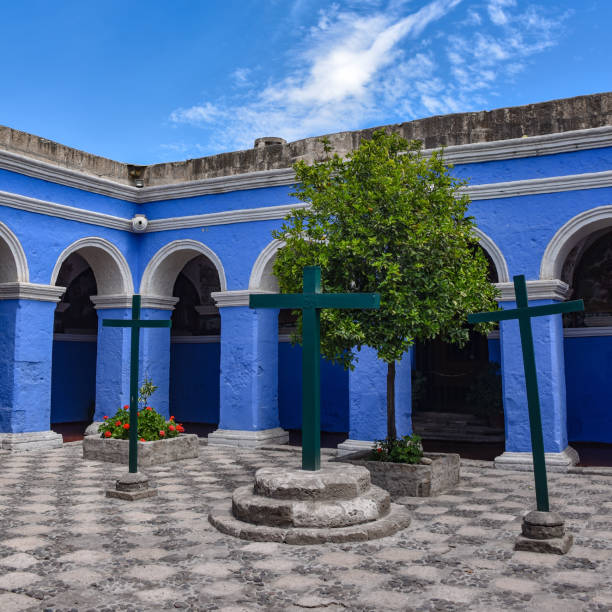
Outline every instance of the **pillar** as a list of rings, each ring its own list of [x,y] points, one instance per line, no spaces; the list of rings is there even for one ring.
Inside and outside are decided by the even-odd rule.
[[[288,442],[288,433],[280,427],[278,407],[278,309],[250,309],[248,305],[249,291],[229,291],[213,293],[221,318],[220,375],[220,428],[208,436],[209,444],[226,444],[238,446],[261,446],[267,444],[284,444]]]
[[[531,318],[533,334],[546,463],[549,471],[565,471],[579,460],[577,452],[568,445],[562,315]],[[505,432],[505,452],[495,459],[495,467],[505,469],[533,470],[533,466],[526,390],[518,320],[501,322],[500,327],[500,342]],[[560,280],[527,281],[529,306],[547,305],[565,300],[569,290],[568,286]],[[513,283],[502,283],[497,285],[501,290],[500,306],[504,309],[516,308]]]
[[[339,456],[361,450],[371,449],[375,440],[387,438],[387,410],[386,406],[387,388],[387,364],[377,358],[376,351],[369,347],[363,347],[357,354],[358,360],[353,370],[349,372],[349,438],[338,446]],[[396,365],[395,392],[395,419],[398,438],[412,433],[411,400],[411,348]]]
[[[66,289],[62,287],[17,282],[0,284],[0,450],[26,450],[57,447],[62,445],[62,436],[50,431],[53,329],[55,306]]]

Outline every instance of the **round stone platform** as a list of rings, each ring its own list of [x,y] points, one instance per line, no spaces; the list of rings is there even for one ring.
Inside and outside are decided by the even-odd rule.
[[[363,541],[391,535],[409,525],[410,517],[407,508],[391,503],[389,493],[371,484],[369,471],[363,467],[344,464],[331,464],[317,471],[289,470],[282,468],[262,468],[256,472],[254,486],[239,487],[233,494],[231,509],[213,511],[209,515],[210,523],[224,533],[247,540],[281,542],[289,544],[314,544],[326,542],[340,542]]]

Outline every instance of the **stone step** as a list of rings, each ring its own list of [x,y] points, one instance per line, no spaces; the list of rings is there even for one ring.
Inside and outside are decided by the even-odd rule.
[[[232,500],[232,512],[237,519],[254,524],[276,527],[320,528],[338,528],[356,525],[376,520],[386,515],[390,507],[390,494],[377,486],[370,486],[368,490],[351,499],[340,499],[309,501],[282,499],[261,496],[253,493],[253,487],[246,485],[235,490]]]

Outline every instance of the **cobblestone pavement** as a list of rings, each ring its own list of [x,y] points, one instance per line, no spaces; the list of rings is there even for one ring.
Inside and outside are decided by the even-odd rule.
[[[254,469],[268,465],[299,466],[298,453],[228,449],[202,446],[200,458],[146,470],[159,492],[157,497],[134,503],[104,498],[104,491],[126,467],[81,459],[80,442],[53,451],[12,454],[0,450],[0,611],[21,610],[163,610],[168,609],[229,610],[372,610],[465,611],[529,610],[562,612],[612,610],[612,477],[604,475],[552,474],[550,480],[552,506],[563,514],[576,542],[569,554],[564,557],[513,551],[513,540],[520,530],[521,516],[535,505],[530,473],[496,471],[487,463],[463,462],[461,485],[450,494],[428,499],[402,498],[414,513],[411,527],[392,537],[366,543],[295,546],[267,543],[251,543],[220,534],[206,520],[210,508],[228,504],[234,487],[251,482]]]

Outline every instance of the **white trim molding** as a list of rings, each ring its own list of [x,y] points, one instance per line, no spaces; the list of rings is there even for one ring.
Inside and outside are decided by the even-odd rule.
[[[249,296],[255,294],[259,294],[274,293],[274,292],[255,290],[235,290],[231,291],[213,292],[210,294],[218,308],[226,307],[245,306],[249,306]]]
[[[564,337],[568,337],[572,338],[579,337],[577,338],[590,337],[607,337],[612,336],[612,327],[582,327],[580,328],[564,328]]]
[[[550,280],[526,280],[528,300],[551,300],[564,301],[569,294],[570,290],[569,286],[564,282],[558,279]],[[508,301],[515,301],[514,283],[510,282],[503,283],[495,283],[495,286],[502,294],[496,299],[503,302]]]
[[[20,299],[50,302],[59,302],[61,297],[65,293],[66,288],[53,285],[36,284],[30,283],[15,282],[13,283],[4,283],[0,284],[0,299],[5,300]]]
[[[97,334],[84,334],[62,333],[55,333],[53,336],[53,341],[68,342],[89,343],[93,343],[97,342]]]
[[[276,239],[269,242],[260,253],[255,262],[252,269],[249,280],[249,290],[258,290],[279,292],[278,283],[272,272],[272,265],[279,249],[283,248],[286,243],[281,240]]]
[[[123,218],[115,216],[39,199],[24,196],[4,191],[0,191],[0,205],[24,211],[56,217],[88,224],[126,231],[131,231],[132,227],[130,219]]]
[[[564,264],[567,257],[576,244],[589,235],[599,230],[612,227],[612,205],[605,205],[590,209],[577,215],[565,223],[555,234],[548,244],[543,255],[540,268],[540,279],[559,278]]]
[[[227,286],[226,276],[221,260],[215,252],[203,243],[192,239],[184,239],[171,242],[165,245],[156,252],[150,260],[143,273],[140,285],[140,293],[144,295],[162,296],[171,294],[177,277],[187,262],[199,255],[205,255],[216,269],[218,274],[221,291],[225,291]]]
[[[237,223],[242,223],[267,220],[283,219],[295,209],[308,208],[309,204],[290,204],[274,206],[251,208],[194,215],[153,220],[149,220],[146,232],[155,232],[198,227],[204,227]]]
[[[539,156],[578,151],[588,149],[612,147],[612,126],[593,128],[550,134],[488,142],[449,146],[444,148],[444,163],[461,164],[479,163],[500,160]],[[424,149],[424,154],[429,154],[438,149]]]
[[[579,456],[576,450],[568,445],[562,452],[544,452],[545,460],[546,470],[550,472],[566,472],[579,463]],[[533,471],[533,457],[532,452],[506,452],[495,458],[494,463],[496,469],[524,471]]]
[[[477,227],[476,226],[473,230],[474,235],[478,237],[479,245],[487,252],[494,264],[496,269],[499,283],[505,283],[510,281],[507,263],[500,249],[490,237]]]
[[[25,283],[29,282],[29,272],[26,255],[20,242],[12,230],[4,223],[0,221],[0,240],[2,240],[11,253],[11,257],[7,261],[1,262],[2,268],[5,273],[1,276],[8,276],[12,278],[1,279],[9,282],[13,281]],[[10,269],[6,268],[8,262]],[[0,252],[3,250],[0,246]]]
[[[471,200],[484,200],[550,193],[602,188],[612,186],[612,171],[598,172],[531,179],[475,185],[470,185],[459,190],[460,194],[464,193],[468,194]]]
[[[221,339],[221,335],[199,336],[182,336],[179,335],[175,336],[171,336],[171,344],[211,344],[220,343]]]
[[[112,309],[130,309],[132,305],[132,295],[118,294],[120,295],[98,295],[90,296],[91,301],[94,303],[96,310]],[[141,308],[145,308],[165,310],[173,310],[176,303],[178,302],[179,298],[171,296],[157,296],[143,295],[141,298]]]

